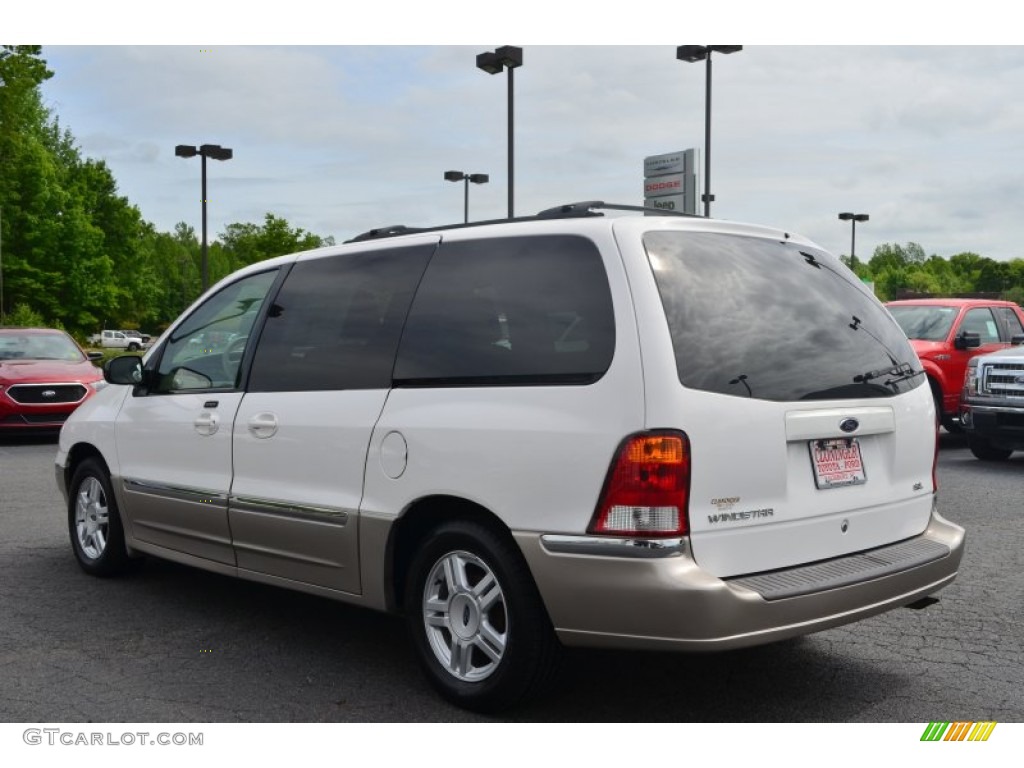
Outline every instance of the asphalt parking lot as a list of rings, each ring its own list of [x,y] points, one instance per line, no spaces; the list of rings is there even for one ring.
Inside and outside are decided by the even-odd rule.
[[[0,719],[9,722],[233,722],[238,721],[439,722],[488,720],[447,705],[435,696],[420,676],[399,619],[325,600],[152,560],[130,578],[96,579],[81,573],[68,546],[64,508],[53,479],[54,439],[0,439],[0,685]],[[626,722],[835,722],[1024,721],[1024,528],[1021,497],[1024,486],[1024,452],[1001,465],[975,461],[959,437],[943,434],[939,463],[940,498],[944,514],[969,530],[961,574],[936,605],[922,611],[902,609],[849,626],[769,646],[708,656],[570,651],[556,689],[548,699],[500,718],[507,721]]]

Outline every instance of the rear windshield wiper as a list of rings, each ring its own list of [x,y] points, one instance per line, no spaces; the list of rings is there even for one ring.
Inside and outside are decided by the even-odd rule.
[[[856,383],[865,383],[885,376],[889,376],[893,377],[883,383],[886,387],[924,373],[923,369],[921,370],[914,370],[910,363],[905,362],[890,367],[870,371],[854,376],[852,380]]]

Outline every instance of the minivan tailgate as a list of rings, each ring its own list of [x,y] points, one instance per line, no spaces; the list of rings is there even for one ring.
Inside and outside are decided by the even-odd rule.
[[[727,441],[698,427],[689,434],[695,470],[690,493],[690,527],[693,556],[702,568],[720,577],[724,577],[788,568],[888,544],[917,535],[927,526],[932,504],[931,461],[935,446],[923,444],[929,433],[907,427],[912,419],[920,424],[922,405],[900,408],[895,401],[882,406],[857,403],[811,407],[747,401],[749,441]],[[758,456],[770,457],[768,467],[759,466]],[[919,400],[916,391],[897,400]]]

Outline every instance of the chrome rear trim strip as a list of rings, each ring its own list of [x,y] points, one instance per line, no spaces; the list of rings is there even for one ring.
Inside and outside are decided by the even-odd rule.
[[[659,539],[635,539],[589,536],[548,535],[541,535],[541,542],[544,548],[552,553],[648,559],[678,556],[685,553],[687,540],[683,538]]]

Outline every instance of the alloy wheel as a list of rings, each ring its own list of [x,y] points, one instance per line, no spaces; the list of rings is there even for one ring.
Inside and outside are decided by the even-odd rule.
[[[107,500],[102,484],[95,476],[89,476],[84,479],[79,487],[76,499],[75,516],[75,527],[80,549],[87,558],[95,560],[101,557],[105,551],[109,534],[109,512]]]
[[[478,682],[487,678],[495,672],[504,657],[508,639],[509,624],[504,592],[493,571],[482,559],[467,551],[455,551],[442,556],[432,568],[425,582],[421,606],[426,635],[433,654],[448,673],[460,681]]]

